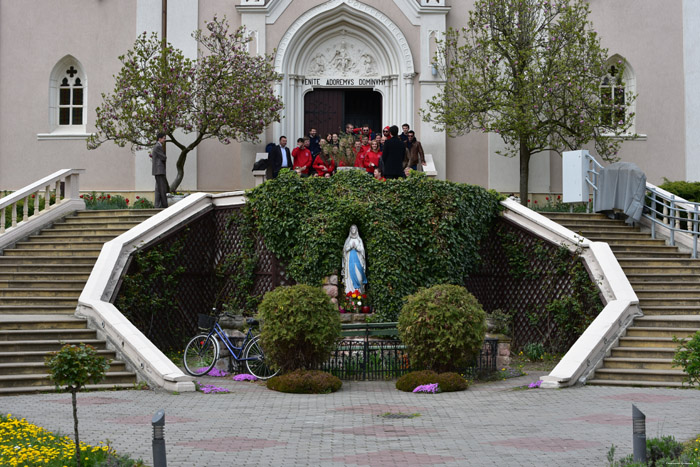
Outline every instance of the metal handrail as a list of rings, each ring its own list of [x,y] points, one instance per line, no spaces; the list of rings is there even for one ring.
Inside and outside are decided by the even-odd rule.
[[[645,206],[642,216],[651,222],[651,237],[656,239],[657,225],[669,230],[669,245],[676,246],[676,233],[688,234],[692,239],[692,258],[698,258],[698,236],[700,232],[699,222],[700,218],[700,203],[688,201],[650,183],[646,183]]]
[[[645,196],[645,206],[642,217],[650,221],[652,239],[656,238],[658,225],[668,230],[670,247],[676,245],[676,233],[688,234],[692,239],[692,258],[698,258],[698,237],[700,233],[700,203],[688,201],[656,186],[647,182]],[[586,171],[586,182],[592,190],[592,198],[594,207],[598,190],[598,176],[603,166],[591,155],[586,153],[585,157],[590,166]]]

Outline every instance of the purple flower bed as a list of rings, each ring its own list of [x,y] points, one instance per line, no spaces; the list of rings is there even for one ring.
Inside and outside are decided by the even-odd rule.
[[[216,385],[203,385],[198,380],[197,385],[199,390],[205,394],[227,393],[231,392],[228,389],[215,386]]]
[[[538,380],[538,381],[530,383],[528,386],[528,388],[532,389],[535,388],[539,388],[542,382],[542,380]]]
[[[439,391],[438,384],[439,383],[432,383],[434,384],[429,384],[417,386],[413,391],[413,393],[430,393],[434,394],[438,392]]]
[[[234,382],[235,381],[257,381],[258,378],[253,375],[249,374],[238,374],[233,377]]]

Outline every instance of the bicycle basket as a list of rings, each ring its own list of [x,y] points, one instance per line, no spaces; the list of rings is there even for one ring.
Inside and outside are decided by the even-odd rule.
[[[200,329],[204,329],[208,330],[215,326],[216,321],[216,317],[213,317],[208,315],[202,314],[198,314],[198,326]]]

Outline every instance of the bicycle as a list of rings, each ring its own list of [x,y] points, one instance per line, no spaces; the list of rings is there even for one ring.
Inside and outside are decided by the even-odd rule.
[[[234,317],[227,313],[216,314],[216,309],[214,309],[215,316],[199,314],[198,328],[209,331],[192,338],[186,346],[183,357],[183,361],[186,372],[193,376],[202,376],[210,372],[220,357],[220,342],[224,344],[236,362],[244,361],[249,373],[261,380],[266,380],[276,375],[280,371],[269,367],[266,363],[264,353],[259,341],[259,336],[252,333],[252,327],[258,325],[259,321],[248,317],[246,321],[249,326],[248,331],[240,347],[235,346],[219,325],[219,319],[223,316]]]

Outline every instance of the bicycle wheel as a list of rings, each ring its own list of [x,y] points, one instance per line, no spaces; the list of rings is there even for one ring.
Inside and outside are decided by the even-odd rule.
[[[259,336],[256,336],[247,344],[243,352],[243,356],[249,373],[261,380],[265,380],[271,378],[279,373],[279,369],[275,370],[268,365],[265,359],[264,352],[259,341]]]
[[[217,340],[214,336],[209,336],[205,334],[200,334],[191,339],[187,345],[184,352],[183,359],[185,369],[191,376],[199,376],[207,374],[213,368],[217,361],[219,356],[219,344]]]

